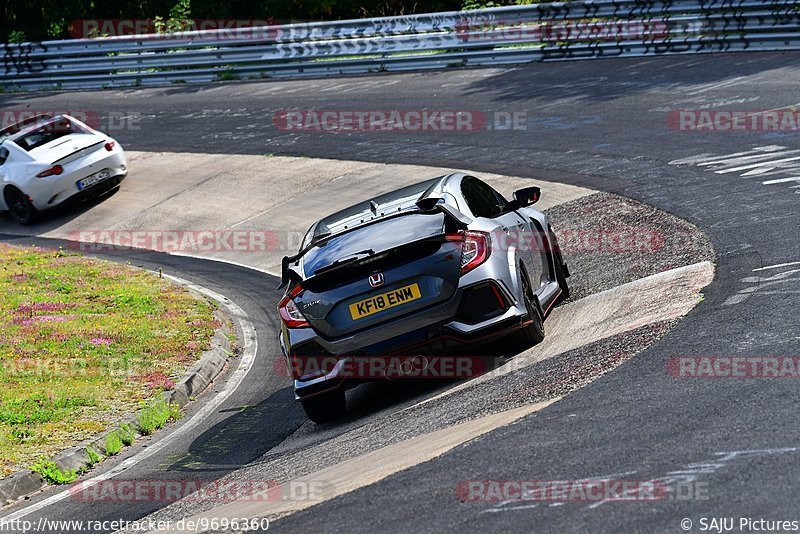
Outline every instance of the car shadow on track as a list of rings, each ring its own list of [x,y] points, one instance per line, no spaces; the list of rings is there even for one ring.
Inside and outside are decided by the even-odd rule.
[[[338,426],[350,426],[364,422],[374,415],[383,416],[416,404],[439,394],[448,389],[489,372],[512,361],[516,355],[527,350],[531,347],[510,336],[495,341],[472,351],[468,358],[479,360],[480,364],[474,367],[477,371],[474,375],[464,378],[405,378],[366,383],[348,392],[347,415],[343,418],[322,426],[328,428],[334,428]]]
[[[7,212],[0,212],[0,232],[18,235],[42,235],[58,228],[75,219],[114,196],[120,189],[120,183],[108,190],[91,197],[75,201],[67,201],[64,205],[38,213],[36,220],[28,226],[21,226],[14,221]]]
[[[453,379],[442,380],[408,379],[402,379],[389,382],[379,382],[364,384],[348,392],[348,406],[347,415],[342,421],[363,419],[364,417],[390,410],[402,409],[436,394],[461,381]]]
[[[204,473],[212,478],[216,478],[241,467],[255,460],[283,441],[307,420],[302,409],[294,400],[292,389],[288,387],[276,392],[256,405],[239,407],[223,411],[231,415],[197,437],[188,448],[186,455],[176,460],[168,467],[169,471]]]

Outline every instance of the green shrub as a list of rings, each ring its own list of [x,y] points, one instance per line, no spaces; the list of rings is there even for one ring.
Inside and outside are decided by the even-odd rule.
[[[128,446],[132,445],[135,440],[135,431],[130,425],[126,424],[122,424],[118,431],[119,436],[121,440],[124,445]]]
[[[181,415],[180,409],[175,404],[168,404],[163,398],[159,398],[148,404],[140,413],[138,419],[138,424],[140,432],[144,435],[149,435],[166,424],[167,421],[178,419]]]
[[[217,75],[217,81],[228,81],[237,80],[238,78],[234,73],[232,69],[228,69]]]
[[[96,451],[93,447],[86,447],[86,451],[89,457],[89,461],[88,466],[90,467],[96,464],[102,460],[102,455]]]
[[[26,36],[24,31],[13,30],[9,33],[8,40],[9,43],[21,43],[26,41]]]
[[[106,435],[106,437],[104,446],[105,450],[105,454],[108,456],[113,456],[119,453],[123,447],[123,443],[122,439],[120,435],[120,431],[114,431]]]
[[[40,460],[31,466],[31,470],[40,474],[48,483],[61,485],[73,482],[78,476],[77,472],[73,470],[67,471],[62,471],[54,461]]]

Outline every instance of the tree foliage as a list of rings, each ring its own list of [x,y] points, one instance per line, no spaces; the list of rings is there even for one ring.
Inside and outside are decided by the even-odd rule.
[[[462,0],[429,0],[425,2],[414,0],[187,0],[182,2],[177,0],[11,0],[0,4],[0,42],[8,42],[12,35],[20,40],[20,33],[29,41],[69,38],[70,22],[83,19],[154,19],[159,16],[162,21],[170,20],[177,9],[180,14],[184,13],[194,19],[245,19],[276,20],[282,22],[341,19],[458,10],[462,5]],[[183,11],[179,6],[185,3],[189,10]]]

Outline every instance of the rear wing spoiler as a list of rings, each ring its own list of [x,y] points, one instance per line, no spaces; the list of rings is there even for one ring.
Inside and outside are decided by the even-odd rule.
[[[80,153],[95,150],[99,145],[103,145],[106,141],[102,140],[82,148],[62,157],[52,163],[55,164],[59,163]]]
[[[301,277],[289,267],[302,257],[308,249],[308,248],[302,250],[297,254],[293,256],[286,256],[282,258],[281,271],[281,282],[277,289],[280,289],[286,286],[292,281],[300,283]]]
[[[422,213],[440,212],[445,215],[445,223],[449,230],[466,229],[472,220],[452,206],[447,204],[443,197],[423,194],[415,203],[417,209],[402,211],[391,215],[391,217],[403,216],[412,213]],[[313,248],[325,243],[329,239],[342,233],[332,233],[326,228],[320,239],[312,240],[310,244],[294,255],[283,257],[281,265],[281,281],[278,290],[292,282],[298,283],[302,281],[301,276],[291,268],[304,254]],[[374,221],[377,222],[390,217],[385,217]]]
[[[445,214],[446,218],[459,229],[466,229],[473,220],[454,207],[447,204],[444,198],[440,196],[423,196],[415,203],[419,209],[424,212],[435,211],[439,211]]]

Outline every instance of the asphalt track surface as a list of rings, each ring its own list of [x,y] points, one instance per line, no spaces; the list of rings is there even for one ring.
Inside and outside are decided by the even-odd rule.
[[[102,114],[121,111],[138,117],[139,130],[115,132],[121,143],[130,149],[317,156],[400,163],[420,163],[552,179],[622,194],[654,205],[697,224],[710,237],[717,255],[716,280],[704,291],[706,299],[660,342],[595,382],[542,411],[382,481],[275,522],[277,531],[553,531],[681,531],[681,518],[691,518],[696,532],[704,516],[798,521],[796,483],[800,476],[800,431],[796,425],[797,381],[790,379],[675,379],[666,372],[667,359],[676,356],[791,356],[800,354],[797,266],[774,266],[800,261],[797,183],[787,179],[800,174],[744,175],[747,171],[713,172],[713,167],[675,161],[702,154],[721,156],[772,146],[798,149],[798,132],[678,132],[667,128],[666,113],[677,109],[767,110],[799,103],[800,57],[797,53],[738,54],[537,64],[510,69],[450,70],[441,72],[316,80],[240,83],[99,92],[2,95],[2,108],[91,109]],[[207,465],[191,471],[192,475],[215,477],[246,463],[305,422],[286,385],[273,378],[235,393],[240,406],[256,407],[241,424],[221,413],[198,435],[174,451],[197,450]],[[707,499],[602,503],[461,503],[454,490],[462,480],[567,480],[600,477],[634,480],[662,479],[689,473],[707,492]],[[278,131],[271,120],[279,109],[451,109],[526,113],[525,129],[442,133],[324,133]],[[272,279],[249,276],[244,270],[193,260],[159,257],[152,262],[169,265],[176,274],[223,293],[250,313],[260,335],[276,328],[268,313],[276,296]],[[97,519],[98,510],[67,501],[47,515]],[[411,402],[387,392],[383,401],[371,399],[365,417],[380,417],[384,408]],[[119,506],[108,517],[140,517],[149,510]],[[253,438],[268,411],[272,431]],[[162,462],[161,468],[173,476],[182,466]],[[264,342],[260,350],[275,352],[276,347]],[[342,427],[360,423],[350,418]]]

